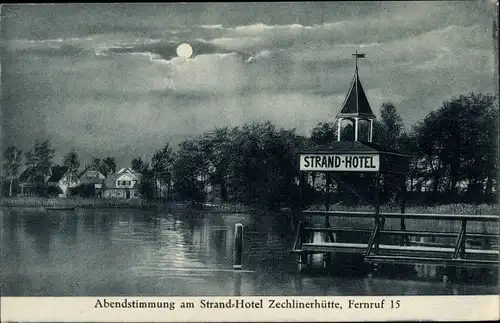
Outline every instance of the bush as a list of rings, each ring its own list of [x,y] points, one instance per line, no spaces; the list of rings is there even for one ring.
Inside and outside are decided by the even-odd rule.
[[[47,189],[47,196],[52,197],[57,197],[59,194],[63,194],[63,192],[61,188],[57,186],[49,186]]]
[[[84,183],[86,184],[81,184],[75,187],[69,189],[72,196],[91,197],[95,196],[95,185],[91,183]]]

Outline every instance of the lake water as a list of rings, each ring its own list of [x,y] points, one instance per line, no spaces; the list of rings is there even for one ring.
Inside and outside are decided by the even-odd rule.
[[[297,273],[297,256],[289,253],[295,236],[287,221],[279,216],[222,215],[211,213],[187,213],[173,215],[150,211],[105,209],[66,211],[6,208],[0,211],[1,262],[1,295],[6,296],[122,296],[126,295],[145,296],[299,295],[310,296],[361,295],[409,295],[498,294],[497,282],[481,281],[443,284],[435,267],[416,267],[402,275],[387,271],[369,279],[357,265],[337,258],[339,271],[331,272]],[[233,236],[235,223],[244,224],[243,272],[233,272]]]

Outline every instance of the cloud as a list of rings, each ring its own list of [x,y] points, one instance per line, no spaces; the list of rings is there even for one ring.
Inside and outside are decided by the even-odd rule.
[[[485,24],[485,14],[479,14],[471,4],[423,2],[377,2],[371,3],[246,4],[195,6],[173,6],[167,11],[153,5],[108,7],[87,5],[63,6],[52,25],[53,10],[46,7],[37,9],[7,10],[8,24],[2,25],[5,38],[2,60],[2,140],[6,144],[15,143],[26,151],[36,137],[50,139],[61,154],[74,147],[86,156],[114,155],[124,167],[133,157],[154,151],[169,141],[174,145],[185,138],[219,126],[236,126],[247,122],[270,120],[280,126],[296,128],[302,134],[308,134],[315,123],[333,119],[344,99],[353,75],[353,51],[360,50],[367,54],[367,58],[359,61],[361,80],[374,111],[378,113],[381,103],[392,100],[409,127],[452,96],[475,91],[489,92],[493,89],[491,31]],[[178,58],[175,51],[180,42],[189,42],[195,50],[193,59]]]
[[[218,24],[214,25],[203,25],[199,26],[200,28],[209,29],[224,29],[223,25],[221,24]]]

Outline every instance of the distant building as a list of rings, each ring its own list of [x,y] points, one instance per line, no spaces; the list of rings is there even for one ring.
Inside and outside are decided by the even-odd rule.
[[[131,198],[135,198],[139,197],[139,192],[138,188],[142,178],[142,174],[134,171],[129,168],[121,168],[118,172],[111,175],[105,180],[103,197],[108,198],[122,198],[126,199]]]
[[[52,166],[51,169],[51,176],[48,180],[48,185],[51,186],[60,188],[61,192],[58,197],[67,197],[69,194],[69,189],[76,187],[83,184],[94,185],[95,193],[96,196],[102,196],[102,185],[105,179],[104,175],[98,171],[94,170],[90,167],[87,167],[73,178],[68,171],[68,167],[64,166]]]
[[[25,196],[32,196],[37,194],[37,187],[38,183],[45,183],[48,178],[50,177],[50,173],[46,175],[41,178],[37,178],[36,169],[33,167],[28,167],[19,175],[19,179],[20,195]]]
[[[94,170],[89,166],[73,178],[68,172],[68,167],[56,165],[50,167],[48,173],[42,176],[37,174],[34,167],[27,167],[19,176],[20,195],[27,196],[37,195],[37,190],[43,191],[48,188],[54,192],[58,191],[58,197],[67,197],[69,194],[69,190],[82,184],[93,184],[95,190],[96,196],[102,196],[102,187],[106,177],[98,171]],[[57,190],[53,190],[52,188],[57,188]]]
[[[69,188],[77,185],[77,179],[69,181],[67,174],[69,168],[65,166],[52,166],[51,169],[51,176],[47,179],[47,184],[52,187],[56,187],[60,189],[58,196],[61,197],[67,197]]]

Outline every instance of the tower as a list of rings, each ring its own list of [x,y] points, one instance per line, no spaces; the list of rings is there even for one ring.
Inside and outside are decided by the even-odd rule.
[[[358,58],[365,58],[365,54],[361,54],[356,51],[356,53],[352,55],[355,56],[355,71],[353,80],[347,95],[342,105],[341,110],[337,116],[338,123],[337,134],[337,141],[340,141],[340,137],[343,120],[349,120],[353,123],[354,129],[354,141],[358,141],[359,125],[360,121],[366,121],[370,122],[368,141],[372,143],[373,133],[373,121],[376,117],[372,111],[363,88],[359,79],[358,70]]]

